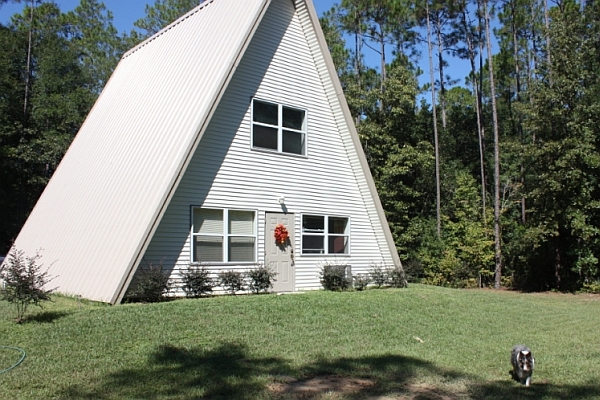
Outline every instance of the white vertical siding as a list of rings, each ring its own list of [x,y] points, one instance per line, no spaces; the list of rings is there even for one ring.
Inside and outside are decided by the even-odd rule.
[[[173,278],[177,279],[179,270],[186,267],[190,260],[190,206],[199,206],[258,210],[258,259],[264,260],[264,211],[281,211],[278,196],[285,195],[287,209],[296,216],[295,248],[296,262],[296,289],[320,288],[318,272],[320,263],[337,260],[335,256],[302,256],[300,247],[301,233],[300,213],[345,216],[351,218],[351,255],[343,259],[351,265],[354,272],[366,271],[371,262],[392,264],[394,260],[387,246],[384,233],[353,142],[340,110],[333,87],[327,87],[327,71],[314,34],[306,35],[308,15],[298,16],[308,11],[300,7],[297,12],[292,0],[273,0],[232,78],[144,256],[145,261],[155,263],[163,258],[165,266],[174,269]],[[308,143],[307,158],[253,150],[250,146],[251,132],[250,109],[253,96],[307,110],[308,120],[307,138]],[[233,269],[233,265],[223,265],[213,270]]]

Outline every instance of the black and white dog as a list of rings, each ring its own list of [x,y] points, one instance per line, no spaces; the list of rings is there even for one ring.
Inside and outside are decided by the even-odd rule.
[[[513,378],[526,386],[530,386],[535,361],[532,353],[530,349],[523,345],[517,345],[513,347],[511,355],[511,362],[513,369],[511,372]]]

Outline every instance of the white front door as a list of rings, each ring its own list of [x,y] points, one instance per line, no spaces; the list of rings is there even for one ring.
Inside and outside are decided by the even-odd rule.
[[[293,251],[294,237],[294,215],[287,213],[266,212],[265,247],[265,265],[269,265],[275,270],[277,274],[273,289],[276,292],[294,292],[294,255]],[[283,224],[287,230],[289,235],[289,240],[282,244],[276,242],[274,234],[275,228],[278,224]]]

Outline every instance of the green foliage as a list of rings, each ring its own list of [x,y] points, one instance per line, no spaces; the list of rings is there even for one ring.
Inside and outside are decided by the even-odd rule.
[[[244,273],[240,271],[232,270],[227,271],[223,271],[218,274],[219,283],[224,289],[226,291],[233,295],[234,295],[239,291],[245,290]]]
[[[29,305],[32,304],[41,307],[41,302],[50,300],[50,295],[55,289],[48,289],[47,285],[53,278],[49,276],[48,271],[43,271],[43,264],[38,263],[41,257],[39,251],[33,256],[26,256],[24,252],[13,248],[6,259],[0,267],[0,286],[0,299],[11,303],[16,309],[16,320],[18,323],[22,322]]]
[[[600,294],[600,279],[589,282],[585,282],[582,287],[580,291],[583,293],[589,293]]]
[[[139,301],[151,303],[165,301],[172,287],[172,284],[169,277],[169,272],[164,270],[162,259],[157,266],[150,263],[145,267],[139,269],[136,274],[132,283],[125,295],[125,301]]]
[[[163,28],[201,3],[204,0],[155,0],[154,6],[147,4],[145,7],[146,16],[134,22],[134,25],[138,28],[146,32],[141,39],[146,38],[153,35]]]
[[[379,288],[385,285],[388,281],[388,271],[383,262],[378,264],[371,262],[370,268],[368,273],[372,282]]]
[[[210,277],[210,273],[205,265],[189,264],[186,270],[181,273],[182,277],[182,288],[186,295],[186,297],[199,297],[211,294],[215,285],[214,280]]]
[[[273,287],[273,284],[277,276],[277,272],[273,268],[268,265],[259,264],[254,268],[250,269],[245,273],[249,280],[248,287],[250,291],[257,294],[262,292],[266,292]]]
[[[371,279],[369,275],[370,274],[355,274],[357,275],[353,275],[353,285],[355,290],[360,291],[365,290],[370,283],[371,283]]]
[[[343,261],[337,261],[326,262],[320,266],[320,281],[324,289],[330,291],[341,291],[349,289],[352,283],[352,278],[348,276],[347,269],[348,265],[342,262]]]
[[[396,288],[406,288],[408,285],[405,273],[403,268],[401,265],[397,265],[392,268],[390,268],[387,272],[388,277],[390,286]]]

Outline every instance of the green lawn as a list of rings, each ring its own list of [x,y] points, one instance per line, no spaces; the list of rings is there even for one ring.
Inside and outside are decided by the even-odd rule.
[[[29,321],[19,326],[12,321],[13,310],[5,303],[0,303],[0,346],[18,346],[28,353],[22,364],[0,376],[0,397],[8,399],[41,399],[52,398],[85,399],[255,399],[307,397],[321,399],[439,399],[462,398],[489,399],[600,399],[600,297],[591,295],[529,294],[483,290],[458,290],[412,284],[408,289],[392,289],[337,293],[319,291],[294,295],[225,296],[194,300],[180,300],[157,304],[133,304],[110,307],[57,296],[42,310],[31,308]],[[532,387],[526,388],[510,380],[510,350],[517,342],[530,346],[537,358]],[[9,367],[20,355],[14,350],[0,349],[0,370]],[[342,388],[334,386],[341,381],[347,385]]]

